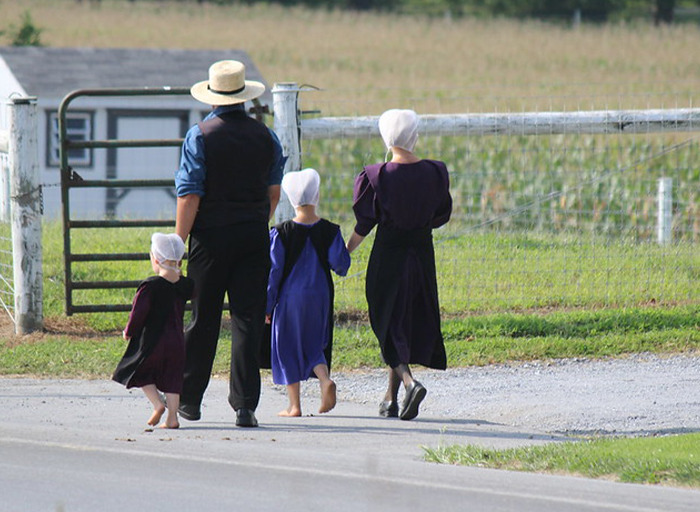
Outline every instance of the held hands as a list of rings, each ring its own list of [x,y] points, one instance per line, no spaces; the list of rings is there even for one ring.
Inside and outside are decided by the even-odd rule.
[[[271,316],[270,314],[266,314],[265,317],[265,323],[267,324],[271,324]]]
[[[351,253],[361,244],[365,237],[360,235],[353,231],[351,236],[346,245],[348,252]]]

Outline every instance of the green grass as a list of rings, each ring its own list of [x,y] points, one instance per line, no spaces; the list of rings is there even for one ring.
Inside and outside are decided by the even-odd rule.
[[[575,357],[602,358],[642,352],[659,353],[680,353],[700,350],[700,306],[678,306],[669,308],[643,308],[589,311],[584,310],[550,313],[476,315],[444,320],[443,325],[448,362],[451,367]],[[109,378],[125,347],[125,342],[114,332],[88,331],[76,336],[45,334],[21,343],[11,339],[0,341],[0,375],[35,375],[47,377]],[[334,370],[352,370],[364,368],[379,368],[383,366],[376,340],[368,325],[363,322],[349,322],[336,325],[334,343]],[[230,359],[230,334],[223,329],[214,366],[214,373],[224,374],[228,371]]]
[[[603,358],[643,352],[664,353],[676,353],[700,350],[700,306],[680,306],[661,309],[655,308],[612,309],[595,311],[586,310],[550,313],[473,315],[466,317],[445,319],[442,325],[449,365],[456,367],[522,361],[578,357]],[[336,325],[334,362],[339,366],[349,368],[382,366],[373,334],[366,324],[358,323],[354,325]]]
[[[435,249],[441,307],[446,317],[540,310],[628,308],[652,304],[664,306],[700,302],[700,253],[692,242],[679,242],[670,246],[592,235],[569,233],[554,234],[538,233],[462,233],[449,226],[435,232]],[[46,222],[44,228],[44,312],[47,317],[62,316],[64,309],[64,282],[61,226],[58,222]],[[152,230],[142,229],[74,230],[73,252],[110,252],[114,246],[121,252],[147,252]],[[336,279],[336,312],[353,317],[366,311],[364,276],[372,241],[370,236],[353,255],[353,262],[348,277]],[[151,274],[150,263],[146,260],[133,262],[73,263],[74,280],[140,280]],[[76,290],[73,295],[73,304],[131,304],[134,289],[115,290]],[[122,329],[127,313],[110,314],[77,315],[88,326],[97,330]],[[346,222],[342,227],[346,237],[353,226]]]
[[[446,347],[450,366],[482,365],[512,361],[576,357],[615,357],[638,352],[669,353],[700,350],[699,254],[691,244],[678,243],[670,247],[614,241],[606,238],[563,235],[484,233],[464,235],[441,229],[436,236],[436,253]],[[26,339],[8,338],[0,341],[0,373],[51,376],[82,376],[103,378],[111,373],[125,345],[118,334],[126,323],[128,313],[79,314],[67,319],[63,314],[64,289],[61,228],[59,222],[44,224],[44,312],[49,332]],[[366,302],[364,296],[364,273],[371,244],[370,238],[354,254],[350,277],[336,279],[336,311],[340,320],[335,326],[334,369],[381,368],[382,364],[376,340],[366,320]],[[129,253],[147,251],[151,230],[81,230],[72,245],[77,252],[108,252],[112,246]],[[142,279],[152,273],[148,261],[74,265],[79,278],[93,280]],[[133,289],[76,292],[73,303],[131,303]],[[229,366],[230,339],[224,328],[214,370],[224,374]]]
[[[588,441],[559,443],[503,450],[489,449],[472,445],[461,446],[457,445],[440,447],[435,449],[425,448],[425,459],[433,462],[512,470],[548,473],[567,473],[594,478],[610,478],[622,482],[652,484],[664,484],[693,487],[700,487],[700,433],[664,437],[617,439],[595,439]]]

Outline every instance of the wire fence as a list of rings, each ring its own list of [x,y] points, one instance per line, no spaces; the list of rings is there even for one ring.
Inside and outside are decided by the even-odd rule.
[[[440,134],[420,137],[416,151],[419,156],[444,160],[450,170],[453,213],[450,224],[434,232],[441,304],[446,313],[459,315],[471,312],[587,307],[622,307],[656,304],[700,303],[700,124],[685,131],[659,133],[650,126],[648,133],[578,134],[575,125],[562,134],[459,136],[447,130]],[[353,179],[364,165],[384,160],[385,150],[379,136],[345,137],[328,140],[304,140],[302,132],[302,167],[315,167],[322,175],[321,215],[340,223],[347,238],[353,226],[351,203]],[[350,276],[337,280],[337,307],[349,313],[358,309],[357,298],[363,296],[364,272],[370,247],[363,247],[354,259]],[[659,244],[659,182],[670,177],[672,199],[669,242]],[[648,108],[694,108],[693,97],[648,97]],[[443,102],[441,111],[465,112],[466,97]],[[386,104],[374,114],[379,115],[384,108],[413,108],[420,114],[427,114],[419,100],[400,105]],[[339,106],[330,104],[319,108],[315,99],[316,109],[326,116]],[[578,101],[599,107],[606,99],[590,99]],[[615,108],[629,108],[628,98],[621,98]],[[367,105],[358,105],[358,110],[369,111]]]
[[[0,306],[5,313],[6,312],[14,323],[14,280],[12,238],[9,211],[3,206],[9,204],[8,201],[2,200],[0,203],[2,210],[0,213]],[[9,180],[9,155],[0,149],[0,187],[3,200],[8,193],[9,189],[7,185]]]
[[[496,130],[489,135],[464,136],[449,128],[420,137],[416,152],[422,157],[444,160],[449,168],[454,205],[451,222],[434,232],[441,307],[448,316],[488,312],[683,304],[700,304],[700,126],[668,127],[662,132],[651,126],[640,133],[587,133],[572,123],[564,134],[539,130],[537,135],[502,135]],[[385,159],[385,149],[375,130],[331,139],[305,137],[301,129],[301,167],[315,167],[322,176],[320,215],[340,224],[347,240],[353,229],[352,192],[354,179],[364,166]],[[693,109],[697,103],[692,95],[623,95],[612,101],[610,96],[548,97],[548,109],[536,108],[541,98],[478,97],[479,112],[513,115],[529,112],[583,112],[631,109]],[[434,95],[395,104],[390,100],[368,104],[355,96],[344,102],[336,90],[333,101],[325,102],[313,93],[301,93],[299,105],[303,118],[346,116],[349,129],[357,116],[378,115],[387,108],[412,108],[422,115],[472,112],[474,97]],[[349,276],[336,280],[336,308],[341,317],[365,318],[364,277],[372,236],[354,254]],[[80,252],[98,251],[108,243],[128,251],[143,251],[151,230],[128,235],[87,229],[73,242]],[[84,263],[77,269],[84,280],[140,279],[147,266],[110,261],[101,265]],[[661,178],[671,183],[670,237],[659,244],[659,185]],[[80,303],[129,302],[132,292],[81,290]],[[0,221],[0,274],[11,276],[12,258],[9,225]],[[8,294],[0,296],[6,309],[11,312],[11,280],[2,277],[0,285]],[[55,282],[49,279],[49,296],[56,302]],[[60,276],[58,269],[48,268],[46,274]],[[58,260],[49,248],[48,260]],[[394,98],[392,89],[386,91],[387,98]]]

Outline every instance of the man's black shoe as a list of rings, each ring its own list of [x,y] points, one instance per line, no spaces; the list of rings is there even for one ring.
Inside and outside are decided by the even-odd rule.
[[[243,427],[257,427],[258,423],[253,410],[247,409],[238,409],[236,412],[237,417],[236,422],[236,426]]]
[[[186,404],[180,404],[178,410],[179,415],[183,418],[189,421],[195,421],[200,420],[201,416],[201,411],[199,406]]]

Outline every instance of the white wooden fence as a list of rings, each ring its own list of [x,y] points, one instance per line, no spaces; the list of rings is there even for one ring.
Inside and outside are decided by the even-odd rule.
[[[420,134],[425,135],[474,136],[501,136],[583,134],[642,134],[669,132],[700,132],[700,108],[695,108],[675,109],[623,110],[562,112],[534,112],[491,114],[480,114],[420,115]],[[299,93],[305,90],[294,83],[278,83],[273,87],[275,128],[288,159],[284,173],[301,169],[301,139],[315,140],[320,139],[379,137],[378,116],[316,118],[304,119],[300,118]],[[657,239],[660,245],[671,242],[672,179],[664,177],[658,181],[658,214]],[[292,217],[294,212],[283,193],[275,218],[278,222]]]
[[[7,164],[7,173],[3,171],[4,179],[0,180],[2,184],[4,204],[0,206],[2,221],[10,221],[12,248],[12,277],[3,270],[0,277],[5,284],[11,285],[14,298],[14,306],[2,303],[14,322],[16,334],[25,334],[43,328],[43,312],[41,216],[41,206],[38,155],[38,135],[36,98],[16,97],[10,99],[6,106],[8,110],[9,129],[0,132],[0,153],[6,155],[3,159]],[[7,216],[9,202],[9,220]]]
[[[13,284],[14,314],[6,307],[15,322],[15,332],[22,334],[43,328],[41,217],[41,184],[39,178],[36,100],[32,98],[11,98],[7,104],[9,129],[0,131],[0,164],[7,162],[8,171],[5,181],[0,178],[0,221],[11,223],[12,257],[13,276],[7,276],[0,268],[0,279]],[[570,112],[553,112],[488,114],[421,115],[421,133],[425,135],[446,135],[455,136],[590,134],[676,132],[700,131],[700,109],[665,109],[657,110]],[[285,172],[298,170],[302,167],[301,144],[302,139],[366,138],[379,136],[376,116],[354,117],[333,117],[302,119],[300,115],[299,94],[303,89],[293,83],[277,83],[273,89],[274,128],[288,157]],[[664,244],[671,242],[671,211],[672,183],[667,177],[658,181],[658,242]],[[277,221],[292,218],[293,210],[284,194],[275,216]]]

